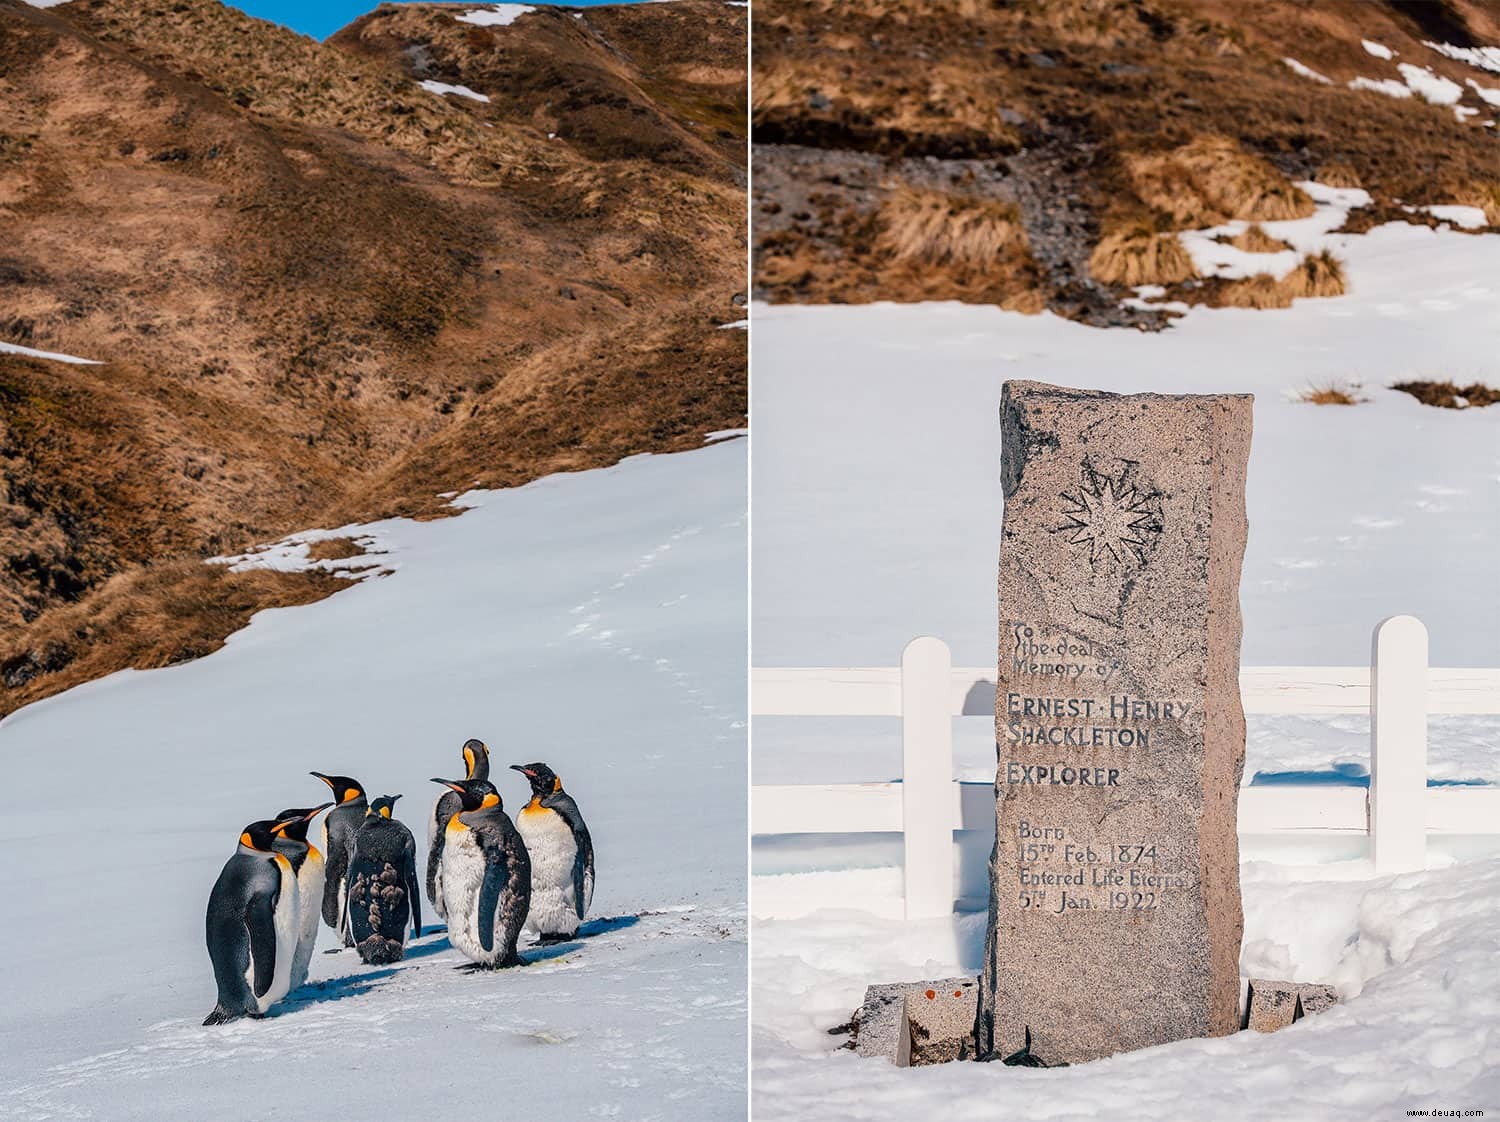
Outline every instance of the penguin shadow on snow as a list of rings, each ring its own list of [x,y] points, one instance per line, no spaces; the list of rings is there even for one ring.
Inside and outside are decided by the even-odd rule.
[[[404,961],[409,961],[430,956],[454,949],[446,934],[446,926],[437,932],[442,937],[430,938],[428,933],[424,933],[423,942],[408,945],[405,951]]]
[[[631,914],[611,917],[602,917],[588,921],[580,925],[573,938],[578,939],[590,938],[633,927],[640,922],[640,916]]]
[[[481,963],[470,962],[461,964],[453,968],[458,972],[468,974],[480,974],[501,973],[507,970],[527,967],[540,964],[549,960],[562,958],[575,951],[582,949],[582,944],[575,939],[545,945],[535,944],[517,952],[519,961],[508,966],[491,966]]]
[[[318,982],[306,983],[267,1014],[267,1020],[289,1014],[306,1007],[364,995],[377,987],[378,983],[398,973],[398,967],[389,967],[358,974],[347,975]]]

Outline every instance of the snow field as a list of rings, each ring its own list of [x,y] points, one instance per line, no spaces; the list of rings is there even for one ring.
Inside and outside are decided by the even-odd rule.
[[[1358,236],[1331,233],[1356,198],[1312,185],[1318,212],[1298,223],[1264,225],[1304,253],[1327,247],[1345,262],[1349,294],[1276,311],[1192,308],[1163,333],[1133,333],[954,304],[755,308],[754,664],[891,667],[910,638],[929,633],[949,642],[956,665],[993,665],[996,650],[995,569],[1002,512],[997,414],[1002,381],[1019,377],[1122,392],[1255,392],[1256,398],[1247,498],[1250,531],[1241,584],[1243,665],[1367,665],[1372,626],[1390,614],[1414,613],[1428,625],[1433,666],[1500,666],[1500,598],[1493,595],[1500,542],[1500,409],[1435,410],[1388,386],[1415,377],[1500,384],[1500,237],[1392,223]],[[900,921],[899,835],[757,839],[753,855],[753,1108],[758,1119],[861,1120],[942,1113],[949,1119],[1187,1119],[1211,1110],[1226,1119],[1360,1121],[1422,1109],[1494,1109],[1500,1096],[1500,858],[1475,843],[1433,845],[1427,872],[1375,879],[1365,859],[1296,866],[1263,839],[1241,838],[1245,926],[1241,974],[1337,984],[1346,1004],[1274,1035],[1184,1041],[1054,1072],[962,1063],[912,1071],[854,1057],[826,1030],[847,1020],[870,983],[978,973],[986,918],[973,910],[939,921]],[[752,783],[838,783],[889,780],[901,770],[896,720],[757,719]],[[1251,717],[1246,773],[1311,773],[1327,781],[1356,782],[1368,773],[1367,719]],[[1500,782],[1500,721],[1443,715],[1429,720],[1429,780]],[[994,772],[993,725],[978,717],[954,722],[957,777],[989,782]],[[1366,401],[1351,408],[1304,405],[1302,391],[1333,382],[1353,386]],[[1213,269],[1244,267],[1206,232],[1183,236]]]
[[[364,580],[318,604],[261,612],[217,653],[177,668],[115,674],[24,709],[0,723],[7,779],[0,791],[0,841],[8,856],[0,951],[11,968],[0,1013],[0,1118],[161,1119],[246,1116],[247,1102],[276,1112],[335,1102],[349,1116],[415,1117],[434,1110],[498,1117],[693,1119],[744,1115],[745,442],[727,439],[694,453],[631,459],[610,469],[549,477],[515,490],[460,495],[461,517],[313,532],[256,554],[262,564],[293,567],[311,539],[349,534],[373,541],[392,575]],[[524,953],[529,967],[472,975],[440,931],[420,940],[397,967],[364,967],[323,929],[309,982],[262,1020],[210,1031],[198,1025],[215,1000],[202,923],[208,893],[244,822],[324,798],[309,769],[355,775],[375,794],[405,794],[398,813],[420,839],[437,788],[427,777],[454,772],[463,740],[478,734],[490,745],[502,798],[513,813],[527,797],[524,780],[505,765],[539,759],[552,764],[580,805],[596,842],[598,883],[586,937]]]

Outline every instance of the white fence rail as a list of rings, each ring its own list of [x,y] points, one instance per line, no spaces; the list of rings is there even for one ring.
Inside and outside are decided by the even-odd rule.
[[[1240,834],[1367,833],[1377,873],[1407,871],[1424,866],[1427,833],[1500,834],[1500,787],[1427,787],[1427,717],[1431,714],[1500,714],[1500,669],[1428,668],[1426,628],[1416,617],[1396,615],[1374,628],[1370,667],[1243,668],[1239,679],[1246,714],[1371,714],[1370,787],[1252,785],[1239,791]],[[751,828],[753,835],[890,832],[904,835],[905,914],[910,918],[948,914],[952,909],[953,830],[994,831],[993,785],[953,781],[952,716],[993,716],[996,694],[995,671],[952,667],[948,646],[938,639],[922,636],[906,646],[900,668],[755,668],[752,673],[753,716],[885,716],[902,718],[903,764],[901,782],[842,785],[757,786],[752,789]]]

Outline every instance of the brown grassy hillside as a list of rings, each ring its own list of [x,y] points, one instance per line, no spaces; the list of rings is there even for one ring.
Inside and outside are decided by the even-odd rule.
[[[1145,275],[1169,284],[1184,264],[1156,235],[1234,218],[1265,222],[1304,213],[1309,205],[1292,184],[1306,177],[1371,190],[1376,206],[1360,222],[1406,215],[1394,203],[1485,205],[1500,224],[1500,181],[1494,110],[1468,82],[1500,89],[1500,77],[1433,50],[1426,40],[1462,46],[1500,43],[1500,6],[1473,0],[1412,3],[1336,0],[757,0],[754,30],[755,291],[774,302],[949,298],[1055,310],[1093,323],[1150,325],[1152,315],[1119,309],[1120,285]],[[893,200],[912,190],[945,193],[954,214],[985,205],[1015,208],[1019,221],[1018,249],[985,269],[953,270],[948,262],[895,266],[886,214]],[[1400,62],[1427,68],[1463,87],[1462,108],[1479,110],[1460,122],[1452,107],[1347,87],[1353,78],[1398,79]],[[1389,62],[1367,54],[1360,41],[1369,38],[1399,52]],[[1288,57],[1328,78],[1326,84],[1293,72]]]
[[[634,8],[542,9],[504,27],[473,28],[454,19],[462,6],[386,5],[321,45],[208,0],[78,0],[45,10],[0,0],[0,340],[103,361],[86,367],[0,354],[0,547],[0,711],[103,671],[196,656],[259,605],[323,596],[333,583],[235,580],[198,560],[300,528],[438,507],[437,493],[473,484],[512,485],[551,471],[602,466],[630,453],[694,447],[704,432],[744,422],[744,333],[716,329],[740,316],[745,293],[743,9],[707,0]],[[429,77],[490,93],[488,104],[426,92],[417,81]],[[145,626],[144,619],[182,618],[184,626]]]

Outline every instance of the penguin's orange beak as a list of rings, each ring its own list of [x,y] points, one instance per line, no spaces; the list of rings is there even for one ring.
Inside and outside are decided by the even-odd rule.
[[[463,785],[456,782],[434,777],[431,781],[442,785],[457,793],[462,794],[466,793]]]
[[[302,816],[302,820],[311,822],[310,821],[323,811],[335,805],[334,803],[329,802],[312,809]]]

